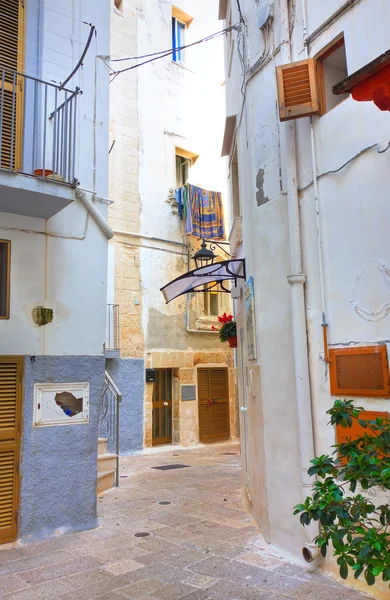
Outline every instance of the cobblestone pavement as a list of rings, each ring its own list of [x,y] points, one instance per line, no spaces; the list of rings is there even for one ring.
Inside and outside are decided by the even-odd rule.
[[[143,600],[352,600],[364,597],[317,574],[310,574],[298,566],[287,563],[267,547],[242,504],[240,486],[240,462],[238,445],[216,445],[192,450],[177,450],[174,446],[166,451],[121,460],[121,487],[98,499],[101,528],[24,546],[0,547],[0,598],[6,600],[119,600],[124,598]],[[154,466],[184,464],[187,468],[156,470]]]

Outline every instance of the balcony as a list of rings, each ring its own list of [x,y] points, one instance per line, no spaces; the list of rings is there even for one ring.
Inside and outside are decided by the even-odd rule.
[[[105,354],[106,358],[120,358],[120,330],[119,309],[119,305],[113,304],[106,304],[106,333]]]
[[[72,91],[36,78],[0,67],[0,212],[10,213],[39,218],[48,218],[59,212],[74,200],[74,188],[77,184],[75,173],[76,138],[77,128],[77,103],[80,90]]]

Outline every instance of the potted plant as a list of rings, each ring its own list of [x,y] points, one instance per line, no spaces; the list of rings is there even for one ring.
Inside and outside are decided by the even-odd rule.
[[[225,312],[222,316],[218,316],[218,322],[222,323],[222,327],[218,330],[216,327],[212,326],[212,329],[219,332],[219,335],[221,342],[228,342],[231,348],[237,348],[237,330],[236,323],[233,319],[233,315],[227,315]]]

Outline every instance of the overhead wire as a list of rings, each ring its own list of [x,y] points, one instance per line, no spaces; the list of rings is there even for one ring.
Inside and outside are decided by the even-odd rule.
[[[149,59],[144,61],[117,71],[113,70],[111,82],[113,82],[119,74],[129,71],[149,63],[171,55],[180,51],[211,40],[226,34],[229,30],[236,29],[240,25],[238,24],[224,29],[190,44],[184,45],[176,48],[172,48],[147,55],[132,57],[126,57],[119,59],[112,59],[111,62],[115,62],[131,60],[137,60],[145,58]]]

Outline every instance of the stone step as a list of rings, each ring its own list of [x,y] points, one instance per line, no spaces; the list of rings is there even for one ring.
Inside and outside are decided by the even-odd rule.
[[[115,454],[106,453],[102,454],[99,454],[98,457],[97,463],[98,473],[102,473],[107,472],[112,470],[116,471],[116,463],[117,455]]]
[[[106,472],[98,473],[97,480],[97,493],[98,495],[113,488],[115,485],[115,470],[107,471]]]
[[[107,448],[108,438],[100,437],[98,439],[98,454],[106,454],[107,452]]]

